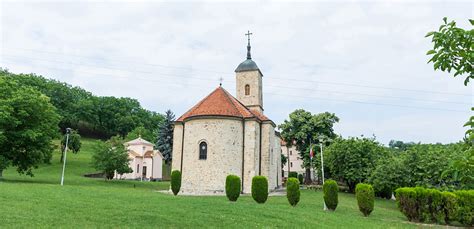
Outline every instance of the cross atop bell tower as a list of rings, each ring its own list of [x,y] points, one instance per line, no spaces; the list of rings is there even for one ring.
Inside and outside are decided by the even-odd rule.
[[[239,64],[239,65],[235,71],[236,73],[236,87],[237,99],[250,109],[258,112],[263,113],[263,104],[262,81],[262,74],[256,63],[251,59],[251,53],[250,36],[254,34],[248,30],[246,34],[248,42],[247,47],[247,56],[246,60]]]
[[[248,30],[249,31],[245,34],[248,38],[247,53],[247,59],[251,59],[251,54],[250,49],[251,51],[250,39],[250,35],[254,34],[252,33]]]

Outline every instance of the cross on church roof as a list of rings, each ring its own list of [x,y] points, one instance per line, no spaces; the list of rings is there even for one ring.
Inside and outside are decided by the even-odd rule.
[[[251,49],[250,42],[250,35],[254,34],[252,33],[248,30],[249,31],[245,34],[248,38],[247,54],[247,59],[251,59],[251,55],[250,50]]]
[[[220,87],[221,85],[222,87],[223,78],[221,76],[219,79],[220,84],[219,82]]]

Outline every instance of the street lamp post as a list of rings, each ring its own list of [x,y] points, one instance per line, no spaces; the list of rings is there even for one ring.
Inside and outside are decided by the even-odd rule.
[[[324,167],[323,150],[323,143],[322,145],[323,140],[321,137],[320,142],[320,149],[321,153],[320,151],[321,157],[321,167],[322,183],[324,187]],[[327,207],[324,201],[324,210],[327,210]]]
[[[66,128],[66,142],[64,150],[63,167],[62,171],[61,182],[61,186],[63,186],[64,182],[64,178],[66,162],[67,153],[68,145],[69,135],[71,131],[71,129],[70,128]]]

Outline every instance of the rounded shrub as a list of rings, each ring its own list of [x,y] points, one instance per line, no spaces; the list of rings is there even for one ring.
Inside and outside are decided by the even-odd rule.
[[[373,187],[369,184],[359,183],[356,187],[356,197],[359,208],[359,209],[363,214],[366,217],[370,215],[374,208],[374,203],[375,195]]]
[[[304,178],[303,174],[298,174],[298,179],[300,184],[303,184],[304,180]]]
[[[334,211],[336,208],[338,204],[338,186],[336,182],[336,181],[329,179],[330,180],[326,180],[323,186],[323,193],[324,201],[328,209]]]
[[[441,193],[442,197],[442,203],[443,201],[442,207],[444,215],[444,220],[446,224],[449,224],[457,219],[458,206],[457,203],[457,197],[454,193],[445,191]]]
[[[181,172],[177,170],[173,170],[171,174],[171,188],[174,195],[177,195],[180,190],[181,184]]]
[[[405,215],[409,221],[418,221],[420,217],[419,216],[417,197],[417,194],[414,188],[408,188],[404,187],[406,188],[399,188],[395,190],[395,193],[398,209]]]
[[[239,176],[233,175],[228,175],[226,178],[225,189],[227,198],[231,201],[237,201],[238,197],[239,198],[241,190],[241,181]]]
[[[292,178],[298,178],[298,173],[296,172],[289,172],[288,178],[294,177]]]
[[[300,189],[299,185],[300,183],[298,179],[294,178],[289,178],[287,182],[287,186],[286,190],[287,194],[287,198],[291,206],[296,206],[300,199]]]
[[[258,203],[265,203],[268,197],[268,182],[266,177],[264,176],[254,176],[252,180],[252,184],[251,191],[253,199]]]
[[[457,197],[458,209],[457,218],[459,222],[465,226],[474,226],[474,190],[462,190],[458,191],[453,192]]]

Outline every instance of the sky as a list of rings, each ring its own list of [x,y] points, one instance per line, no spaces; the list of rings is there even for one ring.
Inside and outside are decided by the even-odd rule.
[[[466,130],[463,125],[472,113],[474,87],[463,85],[464,76],[453,78],[451,74],[433,70],[426,52],[432,48],[431,40],[424,37],[427,32],[435,30],[441,25],[443,16],[456,21],[459,27],[470,29],[468,19],[473,18],[473,3],[469,1],[320,1],[291,3],[279,1],[208,2],[164,1],[108,1],[104,2],[92,1],[0,1],[0,66],[16,73],[34,73],[82,87],[96,95],[136,98],[146,109],[162,113],[170,108],[178,117],[219,86],[220,78],[225,89],[235,95],[235,69],[246,57],[246,31],[251,30],[252,57],[263,73],[264,111],[277,125],[283,122],[294,109],[304,109],[315,114],[328,111],[337,115],[341,121],[335,125],[335,132],[343,136],[373,136],[384,145],[392,139],[428,143],[447,143],[461,140]]]

